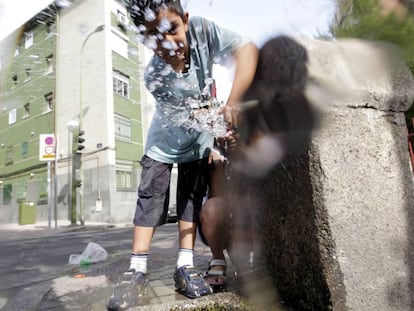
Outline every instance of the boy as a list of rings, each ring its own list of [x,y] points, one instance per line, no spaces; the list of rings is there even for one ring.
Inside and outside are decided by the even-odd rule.
[[[209,176],[208,157],[213,144],[213,138],[209,133],[196,131],[191,125],[190,117],[195,110],[203,106],[202,99],[206,95],[212,75],[212,67],[215,62],[226,66],[232,59],[236,66],[233,84],[228,100],[222,112],[230,128],[237,124],[237,109],[234,109],[253,79],[258,56],[257,48],[253,44],[244,42],[240,36],[228,30],[220,28],[210,21],[199,17],[189,18],[189,13],[184,11],[179,0],[131,0],[129,7],[130,14],[139,32],[138,36],[146,46],[155,52],[145,71],[145,82],[148,89],[153,95],[156,101],[156,109],[149,129],[144,156],[141,161],[142,172],[134,221],[134,236],[129,270],[124,275],[124,280],[118,284],[108,304],[108,309],[115,310],[127,308],[137,302],[138,297],[142,295],[148,283],[147,272],[147,260],[151,242],[156,226],[165,223],[168,207],[170,175],[173,163],[178,163],[177,202],[177,209],[179,233],[179,251],[174,279],[177,290],[191,299],[212,293],[210,287],[193,265],[193,252],[198,216],[207,188]]]

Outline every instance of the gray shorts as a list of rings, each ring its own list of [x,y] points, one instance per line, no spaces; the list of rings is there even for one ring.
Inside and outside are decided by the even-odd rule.
[[[172,164],[161,163],[144,155],[141,161],[142,168],[141,179],[138,189],[138,196],[136,209],[133,223],[140,226],[153,227],[161,225],[166,223],[168,210],[170,190],[169,188],[171,176]],[[206,194],[209,180],[209,172],[208,157],[200,160],[178,164],[177,199],[177,219],[191,222],[198,223],[199,212],[201,208],[203,199]]]

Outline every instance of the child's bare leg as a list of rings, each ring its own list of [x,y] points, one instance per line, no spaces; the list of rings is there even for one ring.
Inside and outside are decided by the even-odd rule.
[[[206,276],[206,281],[213,285],[221,285],[226,283],[226,267],[224,251],[228,246],[230,230],[229,217],[229,212],[225,199],[218,197],[213,197],[206,202],[201,210],[200,217],[201,226],[203,234],[211,250],[213,258]],[[213,271],[218,272],[220,273],[214,273]]]
[[[195,223],[181,220],[178,222],[179,232],[179,247],[181,248],[192,249],[194,248],[196,233],[196,225]]]
[[[134,228],[134,234],[133,239],[132,252],[137,254],[140,253],[148,253],[149,251],[152,238],[155,231],[155,227],[149,227],[137,226],[137,224]]]
[[[219,197],[213,197],[208,200],[204,205],[201,211],[200,216],[200,220],[203,233],[211,249],[212,253],[214,259],[225,259],[223,251],[228,246],[229,232],[229,212],[226,203],[224,199]]]

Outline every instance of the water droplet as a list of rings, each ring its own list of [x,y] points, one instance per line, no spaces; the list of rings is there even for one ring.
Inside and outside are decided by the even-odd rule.
[[[168,19],[164,18],[162,19],[161,19],[158,26],[157,25],[157,30],[162,34],[166,32],[171,29],[171,24]]]
[[[144,12],[145,20],[149,22],[151,22],[155,20],[156,19],[156,15],[154,11],[149,8],[146,8]]]
[[[72,6],[72,2],[68,0],[56,0],[55,2],[58,7],[63,8],[68,8]]]
[[[145,37],[143,44],[149,49],[154,50],[157,48],[157,44],[155,36],[149,36]]]
[[[174,50],[178,47],[177,46],[174,41],[163,40],[161,44],[163,48],[170,50],[173,50],[170,52],[174,52],[175,54]]]

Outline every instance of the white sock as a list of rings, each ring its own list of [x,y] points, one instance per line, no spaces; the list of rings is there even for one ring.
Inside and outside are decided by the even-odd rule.
[[[143,272],[141,273],[147,274],[147,266],[148,254],[139,254],[131,253],[130,264],[129,270],[131,270],[133,269],[138,272]]]
[[[183,266],[194,266],[193,259],[193,251],[192,249],[180,248],[178,254],[177,264],[177,268],[179,268]]]

